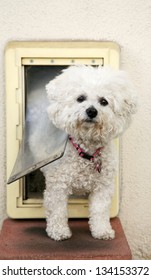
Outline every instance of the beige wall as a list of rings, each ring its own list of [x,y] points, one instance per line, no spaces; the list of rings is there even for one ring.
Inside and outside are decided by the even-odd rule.
[[[6,0],[0,2],[0,171],[0,218],[1,224],[5,215],[5,100],[4,53],[4,48],[7,42],[13,40],[101,40],[116,41],[121,47],[121,68],[128,72],[140,95],[139,101],[140,105],[138,112],[130,128],[125,134],[122,140],[121,151],[121,174],[122,172],[120,211],[119,215],[121,220],[129,243],[133,253],[133,257],[142,259],[147,258],[151,259],[151,153],[151,0],[146,0],[85,0]]]

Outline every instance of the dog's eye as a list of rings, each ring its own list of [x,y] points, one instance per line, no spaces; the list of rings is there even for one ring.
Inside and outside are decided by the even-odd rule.
[[[81,103],[86,100],[86,96],[84,95],[80,95],[77,99],[78,102]]]
[[[99,103],[103,106],[107,106],[108,105],[108,101],[103,97],[101,99],[100,97]]]

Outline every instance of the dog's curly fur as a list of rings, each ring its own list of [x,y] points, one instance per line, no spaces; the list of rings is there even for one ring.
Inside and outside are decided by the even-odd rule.
[[[42,169],[46,180],[46,189],[44,193],[44,204],[46,209],[47,231],[48,236],[55,240],[61,240],[70,238],[72,234],[68,224],[68,209],[67,204],[68,200],[68,196],[74,193],[85,193],[89,194],[89,224],[92,236],[99,239],[114,239],[115,233],[110,224],[110,219],[109,214],[111,201],[114,191],[114,179],[116,167],[116,157],[114,151],[114,146],[113,139],[121,135],[128,126],[131,120],[131,115],[136,111],[136,93],[126,75],[123,71],[114,70],[109,67],[99,67],[95,68],[91,66],[71,66],[53,80],[49,82],[46,88],[50,104],[48,111],[49,118],[55,126],[65,131],[72,136],[75,142],[91,156],[99,147],[103,147],[100,154],[96,156],[95,161],[101,163],[101,170],[100,174],[95,168],[96,163],[80,157],[70,141],[68,142],[64,156],[59,160],[52,163]]]

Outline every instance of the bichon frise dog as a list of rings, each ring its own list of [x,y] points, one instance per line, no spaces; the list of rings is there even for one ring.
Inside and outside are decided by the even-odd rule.
[[[115,233],[110,224],[110,209],[111,201],[114,191],[114,179],[116,167],[116,160],[113,139],[121,135],[128,126],[131,120],[131,115],[135,112],[136,106],[136,94],[131,84],[123,71],[114,70],[109,67],[99,67],[95,68],[91,66],[71,66],[65,70],[53,80],[49,82],[46,88],[50,105],[48,109],[48,114],[50,119],[57,128],[61,129],[69,134],[69,138],[64,156],[59,160],[52,163],[42,169],[45,176],[46,184],[46,189],[44,193],[44,205],[46,209],[47,231],[48,236],[55,240],[62,240],[70,238],[72,234],[68,224],[68,199],[69,195],[78,193],[89,194],[89,224],[91,233],[94,238],[103,239],[114,239]]]

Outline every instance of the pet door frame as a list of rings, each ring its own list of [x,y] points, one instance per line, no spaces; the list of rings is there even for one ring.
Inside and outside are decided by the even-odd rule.
[[[112,42],[63,42],[12,42],[8,43],[5,52],[6,88],[6,110],[7,142],[7,181],[9,177],[15,162],[23,136],[23,130],[25,119],[25,87],[24,72],[25,66],[41,66],[72,65],[83,64],[97,66],[111,65],[115,69],[119,69],[120,49],[116,43]],[[7,186],[7,213],[10,218],[43,218],[45,217],[42,199],[36,198],[32,198],[26,199],[25,196],[24,178],[23,178]],[[88,203],[87,199],[81,198],[70,198],[68,203],[69,217],[78,218],[88,217]],[[117,216],[119,209],[119,167],[115,180],[115,191],[110,212],[110,216],[113,217]],[[115,143],[119,157],[119,139],[115,139]]]

